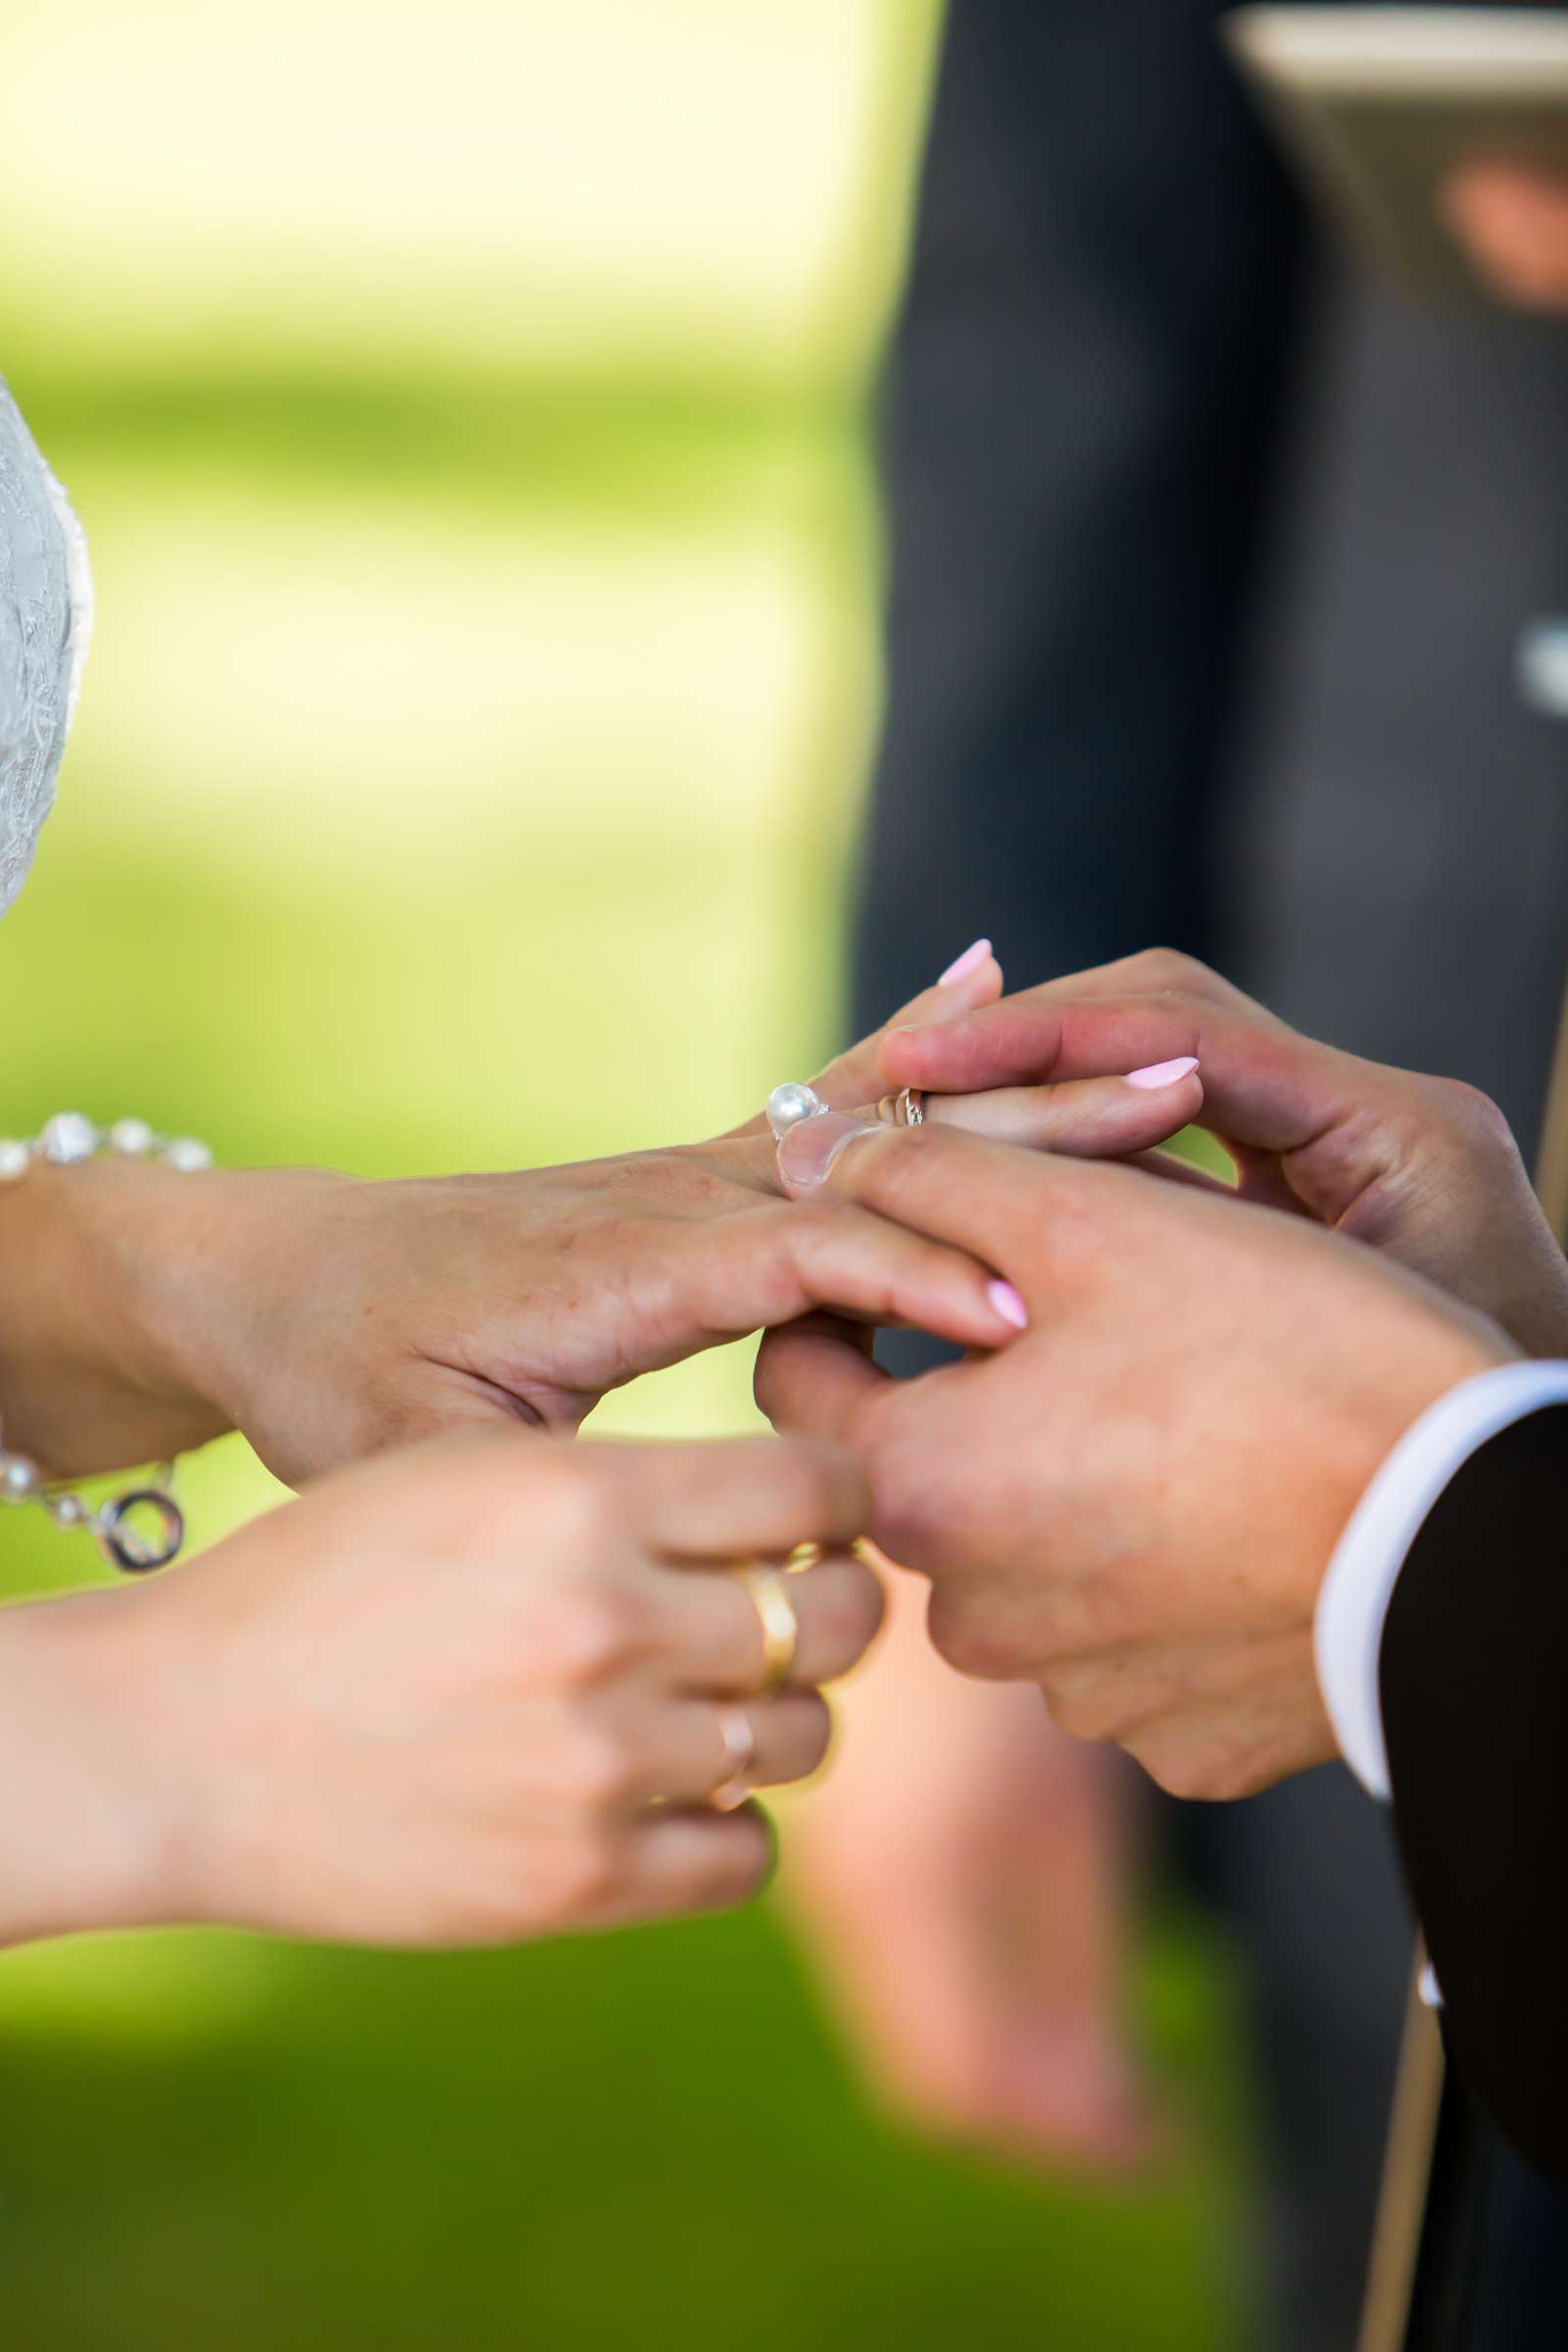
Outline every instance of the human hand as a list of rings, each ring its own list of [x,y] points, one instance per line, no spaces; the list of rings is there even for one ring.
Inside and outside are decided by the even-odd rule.
[[[1156,950],[1036,988],[956,1019],[890,1029],[880,1049],[887,1083],[986,1090],[1085,1077],[1175,1055],[1197,1055],[1202,1087],[1201,1124],[1213,1131],[1238,1163],[1238,1199],[1293,1211],[1380,1250],[1494,1319],[1527,1354],[1568,1353],[1568,1264],[1541,1211],[1511,1134],[1496,1107],[1467,1085],[1386,1067],[1301,1037],[1195,959]]]
[[[1032,1687],[985,1688],[956,1676],[933,1651],[925,1631],[927,1590],[921,1580],[892,1571],[887,1621],[873,1659],[838,1702],[845,1740],[832,1776],[793,1809],[782,1883],[857,2058],[887,2104],[919,2127],[983,2144],[1016,2160],[1122,2174],[1146,2161],[1164,2140],[1130,2036],[1123,2000],[1132,1831],[1120,1764],[1057,1732]]]
[[[0,1256],[8,1303],[0,1338],[0,1397],[7,1439],[58,1477],[168,1457],[235,1425],[288,1483],[460,1423],[519,1419],[555,1429],[576,1428],[608,1390],[707,1348],[826,1305],[869,1321],[916,1324],[965,1348],[1005,1345],[1016,1328],[984,1264],[842,1202],[790,1205],[776,1192],[771,1137],[761,1116],[711,1142],[542,1170],[374,1184],[313,1170],[182,1172],[106,1159],[61,1169],[38,1165],[0,1193]],[[1007,1097],[1006,1128],[1062,1149],[1132,1150],[1171,1132],[1164,1098],[1098,1080]],[[988,953],[913,1002],[904,1019],[971,1008],[997,994],[1003,976]],[[826,1101],[856,1105],[877,1090],[874,1039],[834,1063],[815,1083]],[[992,1106],[968,1098],[928,1113],[987,1125]]]
[[[1568,311],[1568,181],[1561,173],[1501,164],[1472,164],[1455,172],[1443,189],[1442,211],[1468,256],[1494,291],[1511,304],[1551,312]]]
[[[757,1784],[799,1779],[822,1761],[830,1720],[816,1687],[852,1666],[876,1630],[882,1602],[876,1577],[846,1552],[869,1501],[858,1470],[826,1449],[763,1440],[673,1447],[574,1447],[513,1431],[466,1432],[340,1475],[156,1583],[0,1610],[0,1690],[9,1763],[0,1791],[0,1941],[105,1925],[206,1921],[378,1945],[469,1945],[594,1928],[734,1903],[754,1892],[770,1867],[770,1834],[756,1811],[710,1809],[735,1761],[725,1709],[750,1723]],[[757,1605],[726,1564],[784,1555],[802,1540],[826,1547],[822,1561],[787,1580],[799,1632],[790,1688],[762,1698],[763,1639]]]
[[[1130,1168],[1033,1155],[961,1135],[860,1128],[825,1115],[792,1131],[779,1148],[781,1179],[797,1194],[821,1190],[987,1252],[1026,1301],[1030,1326],[1011,1349],[899,1384],[885,1379],[845,1326],[817,1321],[768,1336],[758,1362],[758,1399],[779,1427],[832,1432],[864,1459],[875,1492],[874,1535],[891,1556],[932,1577],[931,1636],[954,1665],[979,1677],[1039,1679],[1058,1724],[1081,1738],[1117,1740],[1174,1794],[1244,1794],[1334,1752],[1312,1667],[1311,1627],[1318,1587],[1346,1519],[1393,1445],[1438,1396],[1512,1352],[1498,1330],[1398,1267],[1298,1219]]]

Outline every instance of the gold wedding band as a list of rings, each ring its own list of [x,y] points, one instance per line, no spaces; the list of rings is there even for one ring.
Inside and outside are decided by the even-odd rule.
[[[738,1567],[734,1573],[747,1590],[758,1613],[763,1640],[763,1666],[759,1691],[761,1696],[771,1696],[788,1682],[794,1665],[799,1638],[799,1626],[796,1611],[788,1593],[784,1574],[777,1569],[747,1563]]]
[[[753,1775],[758,1745],[756,1730],[746,1706],[726,1701],[716,1708],[718,1727],[724,1747],[723,1776],[709,1800],[714,1810],[724,1813],[736,1811],[750,1799],[756,1785]]]
[[[906,1087],[896,1094],[882,1098],[877,1106],[877,1116],[880,1122],[898,1127],[914,1128],[925,1123],[925,1092],[919,1088]]]

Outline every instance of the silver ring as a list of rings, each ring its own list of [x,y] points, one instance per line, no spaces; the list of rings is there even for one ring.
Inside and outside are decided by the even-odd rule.
[[[717,1724],[724,1746],[723,1776],[709,1800],[713,1809],[722,1813],[736,1811],[750,1799],[756,1785],[753,1774],[758,1748],[757,1734],[748,1708],[736,1702],[722,1702],[716,1708]]]

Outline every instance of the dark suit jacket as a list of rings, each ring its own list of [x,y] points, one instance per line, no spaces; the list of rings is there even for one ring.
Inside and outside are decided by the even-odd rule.
[[[1444,2032],[1456,2071],[1517,2147],[1562,2183],[1568,2182],[1568,1825],[1564,1812],[1564,1695],[1568,1683],[1568,1405],[1554,1405],[1525,1418],[1483,1446],[1443,1493],[1413,1545],[1390,1605],[1380,1654],[1380,1686],[1397,1837],[1416,1909],[1445,2000]]]

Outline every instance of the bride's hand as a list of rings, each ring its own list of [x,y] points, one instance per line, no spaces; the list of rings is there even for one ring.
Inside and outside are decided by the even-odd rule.
[[[1568,1351],[1568,1263],[1544,1218],[1507,1124],[1494,1104],[1468,1085],[1380,1065],[1302,1037],[1200,963],[1163,949],[1038,987],[956,1019],[926,1020],[886,1033],[880,1051],[885,1083],[976,1091],[998,1115],[1044,1080],[1057,1085],[1174,1056],[1197,1056],[1202,1080],[1202,1118],[1236,1161],[1238,1198],[1308,1217],[1374,1248],[1494,1319],[1528,1353],[1554,1355]]]
[[[830,1718],[816,1687],[854,1665],[878,1627],[878,1581],[847,1551],[869,1507],[859,1473],[828,1449],[765,1440],[682,1447],[569,1446],[514,1431],[466,1432],[340,1475],[156,1583],[0,1610],[0,1699],[10,1763],[0,1787],[0,1942],[95,1926],[207,1921],[356,1942],[457,1945],[582,1930],[730,1904],[753,1894],[770,1870],[771,1835],[755,1808],[716,1811],[709,1801],[755,1740],[754,1785],[798,1780],[822,1762]],[[789,1686],[763,1699],[764,1639],[756,1600],[727,1567],[742,1558],[780,1559],[802,1540],[824,1546],[824,1558],[786,1582],[799,1635]]]
[[[0,1336],[0,1397],[7,1439],[59,1476],[163,1458],[236,1425],[288,1483],[458,1423],[510,1419],[574,1429],[610,1389],[719,1343],[827,1307],[866,1322],[918,1325],[965,1348],[997,1348],[1015,1337],[1015,1306],[977,1258],[846,1203],[788,1203],[777,1193],[772,1138],[760,1116],[711,1142],[539,1170],[401,1182],[365,1182],[313,1170],[182,1173],[106,1159],[61,1169],[39,1166],[0,1193],[0,1259],[8,1304]],[[1196,1082],[1150,1094],[1117,1079],[1040,1090],[1028,1102],[1029,1138],[1069,1150],[1130,1151],[1161,1140],[1197,1106]],[[988,956],[905,1007],[904,1022],[968,1010],[996,997],[1003,975]],[[814,1083],[827,1102],[859,1105],[878,1090],[875,1037],[839,1059]],[[991,1105],[969,1100],[931,1105],[931,1116],[990,1129]]]

